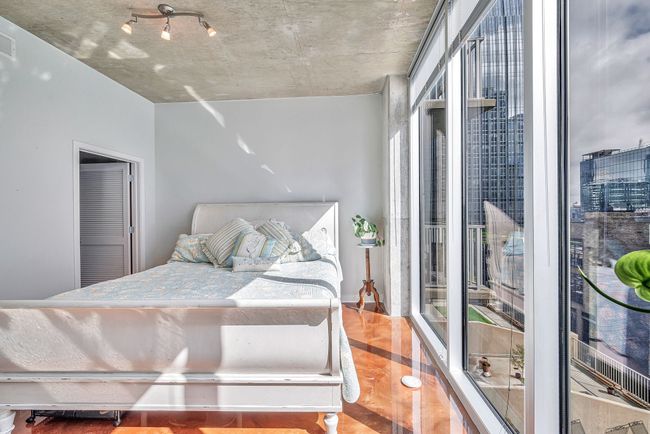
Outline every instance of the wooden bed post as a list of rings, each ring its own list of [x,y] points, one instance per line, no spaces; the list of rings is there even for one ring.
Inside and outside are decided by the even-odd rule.
[[[13,430],[15,426],[13,424],[16,413],[12,410],[0,410],[0,434],[10,434]]]
[[[337,434],[338,417],[336,413],[327,413],[324,418],[324,422],[326,429],[326,434]]]

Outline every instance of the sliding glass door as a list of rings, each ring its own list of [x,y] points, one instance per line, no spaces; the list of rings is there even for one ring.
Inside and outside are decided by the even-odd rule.
[[[650,3],[646,0],[609,1],[603,0],[567,0],[568,12],[568,82],[568,198],[569,205],[568,255],[569,316],[568,333],[569,425],[572,433],[647,433],[650,428],[650,315],[609,301],[589,286],[581,275],[580,271],[608,295],[633,307],[650,309],[650,303],[640,299],[632,288],[617,277],[616,265],[623,256],[634,251],[650,249],[650,50]]]
[[[465,295],[465,370],[493,408],[515,432],[523,431],[525,374],[524,362],[524,142],[523,55],[523,0],[502,0],[494,2],[464,44],[464,80],[463,156],[464,264],[463,280]]]

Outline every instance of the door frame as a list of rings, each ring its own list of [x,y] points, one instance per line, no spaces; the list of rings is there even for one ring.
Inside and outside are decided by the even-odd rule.
[[[132,274],[143,270],[145,266],[145,200],[144,177],[144,159],[124,153],[74,140],[72,144],[73,178],[73,246],[74,268],[74,287],[78,289],[81,285],[80,246],[80,196],[79,189],[80,151],[123,161],[131,164],[133,180],[132,185],[132,204],[131,211],[134,230],[134,236],[132,240]]]

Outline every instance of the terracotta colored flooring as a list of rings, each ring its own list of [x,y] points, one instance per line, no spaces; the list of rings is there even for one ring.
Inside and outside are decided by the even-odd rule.
[[[422,434],[464,433],[473,434],[478,432],[440,373],[429,359],[415,332],[405,318],[390,318],[367,310],[360,313],[347,305],[343,310],[345,327],[349,338],[361,385],[361,397],[356,404],[344,404],[343,413],[339,415],[339,433]],[[314,413],[268,414],[245,413],[241,414],[210,412],[130,412],[125,414],[121,426],[114,429],[110,421],[74,420],[39,418],[34,425],[24,424],[29,412],[22,411],[17,413],[15,433],[52,434],[138,434],[320,434],[324,433],[323,415]],[[400,382],[402,375],[419,375],[423,382],[422,388],[415,390],[406,389]]]

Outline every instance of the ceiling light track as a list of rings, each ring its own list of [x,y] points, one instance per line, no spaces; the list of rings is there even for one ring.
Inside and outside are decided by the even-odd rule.
[[[161,19],[166,20],[166,22],[161,33],[161,38],[165,40],[171,40],[171,23],[170,21],[172,18],[188,16],[197,18],[199,23],[206,31],[209,37],[213,37],[216,35],[216,31],[205,21],[203,13],[192,11],[176,11],[172,6],[165,4],[159,4],[158,9],[159,13],[139,13],[133,12],[131,15],[132,18],[123,24],[121,28],[126,34],[132,34],[133,30],[132,25],[138,22],[138,19]]]

